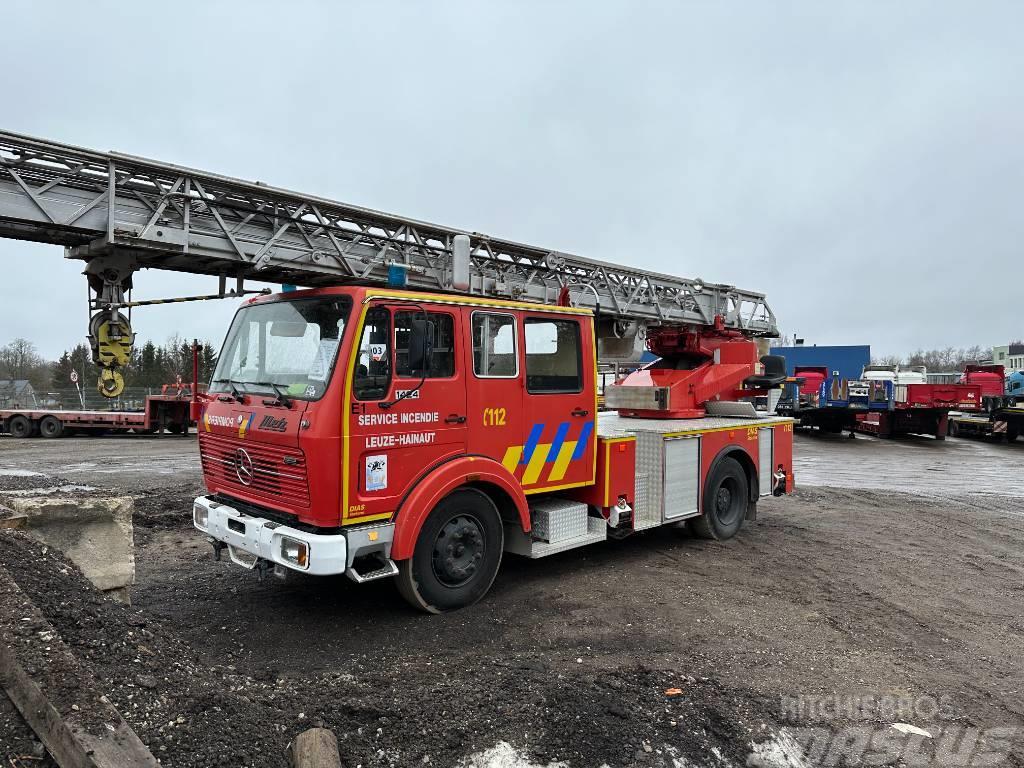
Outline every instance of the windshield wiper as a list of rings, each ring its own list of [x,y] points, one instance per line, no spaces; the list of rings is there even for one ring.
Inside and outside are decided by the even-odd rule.
[[[272,401],[291,409],[292,400],[285,393],[278,384],[271,382],[246,382],[247,384],[251,384],[254,386],[266,386],[272,388],[276,395],[276,401]]]
[[[227,383],[232,393],[232,397],[236,402],[243,403],[244,401],[244,396],[235,386],[236,383],[242,384],[246,383],[240,381],[236,382],[228,378],[223,378],[219,379],[214,379],[213,383]]]

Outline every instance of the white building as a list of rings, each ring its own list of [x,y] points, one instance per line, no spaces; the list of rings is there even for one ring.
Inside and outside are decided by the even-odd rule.
[[[1008,344],[1010,345],[997,346],[993,347],[993,363],[1003,365],[1007,371],[1024,370],[1024,345],[1020,344]]]

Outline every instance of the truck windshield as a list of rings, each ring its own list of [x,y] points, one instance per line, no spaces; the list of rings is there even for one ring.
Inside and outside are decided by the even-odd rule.
[[[333,296],[261,303],[242,308],[236,315],[230,328],[210,386],[210,392],[260,392],[275,394],[274,385],[290,399],[316,400],[323,396],[330,379],[351,307],[351,300],[345,296]]]

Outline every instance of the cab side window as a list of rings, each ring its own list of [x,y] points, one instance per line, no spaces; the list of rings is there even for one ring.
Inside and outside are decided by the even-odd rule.
[[[411,324],[413,320],[422,319],[423,313],[416,311],[397,311],[395,315],[395,375],[400,378],[451,378],[455,372],[454,349],[454,320],[452,314],[430,312],[426,313],[431,342],[431,356],[429,370],[411,369],[408,364],[408,352]]]
[[[526,370],[526,384],[528,393],[580,393],[583,387],[580,321],[542,318],[525,318]]]
[[[390,314],[388,310],[382,307],[375,307],[368,310],[366,314],[353,377],[353,393],[356,400],[380,400],[386,397],[390,388],[391,370],[389,341]]]
[[[474,374],[481,378],[515,378],[518,374],[518,360],[515,319],[512,315],[490,312],[473,312],[472,318]]]

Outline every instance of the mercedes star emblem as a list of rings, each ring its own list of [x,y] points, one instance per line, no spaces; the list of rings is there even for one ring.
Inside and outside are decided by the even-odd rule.
[[[252,484],[254,470],[252,459],[246,450],[239,448],[236,452],[236,474],[240,482],[247,486]]]

